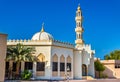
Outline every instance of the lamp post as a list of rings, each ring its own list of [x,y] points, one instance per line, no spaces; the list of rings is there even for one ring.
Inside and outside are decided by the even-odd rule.
[[[68,65],[67,67],[67,82],[69,82],[69,73],[70,69]]]

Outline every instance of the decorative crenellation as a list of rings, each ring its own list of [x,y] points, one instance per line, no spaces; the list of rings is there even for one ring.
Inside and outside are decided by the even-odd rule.
[[[66,47],[70,48],[74,48],[74,44],[68,43],[70,42],[65,42],[57,40],[53,40],[53,45]]]
[[[89,44],[87,44],[82,47],[92,55],[95,54],[95,50],[91,50],[91,45]]]
[[[84,49],[88,51],[91,51],[91,45],[89,44],[84,44],[83,46],[83,50]]]
[[[74,46],[74,44],[68,42],[64,42],[59,40],[53,40],[53,42],[56,42],[64,44],[70,45]]]
[[[7,42],[38,42],[38,40],[33,40],[27,39],[29,40],[23,39],[25,40],[19,39],[21,40],[16,39],[18,40],[12,39],[14,40],[9,39],[11,40],[7,40]]]
[[[22,43],[24,45],[29,45],[33,46],[38,45],[51,45],[52,43],[52,41],[51,40],[45,41],[37,40],[33,40],[27,39],[29,40],[23,39],[25,40],[20,40],[16,39],[18,40],[12,39],[14,40],[7,40],[7,45],[16,45],[18,43]]]
[[[38,45],[49,45],[53,46],[51,45],[65,47],[70,48],[74,48],[74,44],[68,43],[70,42],[65,42],[57,40],[33,40],[27,39],[29,40],[23,39],[25,40],[19,39],[21,40],[16,39],[18,40],[12,39],[14,40],[7,40],[7,45],[16,45],[17,43],[21,43],[25,45],[35,45],[33,46]]]
[[[23,39],[25,40],[19,39],[21,40],[16,39],[18,40],[12,39],[14,40],[7,40],[7,42],[43,42],[40,40],[33,40],[27,39],[29,40]],[[50,40],[49,40],[50,43],[52,41]],[[47,42],[48,42],[48,41],[47,41]]]

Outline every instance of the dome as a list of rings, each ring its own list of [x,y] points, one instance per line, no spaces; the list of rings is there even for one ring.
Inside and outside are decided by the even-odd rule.
[[[44,31],[43,25],[41,31],[42,32],[38,32],[33,35],[32,40],[53,40],[53,39],[52,35]]]

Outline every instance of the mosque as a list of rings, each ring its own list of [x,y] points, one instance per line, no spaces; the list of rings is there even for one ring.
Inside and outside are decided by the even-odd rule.
[[[95,51],[91,49],[91,45],[85,44],[83,39],[82,36],[83,31],[84,31],[82,27],[82,13],[79,5],[76,12],[75,22],[76,20],[76,26],[75,30],[76,34],[75,46],[72,44],[66,42],[62,42],[54,39],[54,38],[51,34],[47,33],[44,29],[44,25],[42,25],[42,27],[41,31],[34,34],[31,40],[8,40],[7,42],[7,46],[13,46],[19,43],[21,43],[26,46],[34,46],[36,50],[35,54],[34,55],[40,60],[37,62],[21,62],[21,66],[20,70],[22,71],[26,69],[31,70],[32,70],[33,76],[36,79],[64,79],[66,74],[67,75],[71,78],[69,79],[82,79],[83,76],[90,76],[94,77],[95,74],[94,69],[94,57]],[[8,61],[6,64],[7,68],[8,67],[10,63]],[[15,63],[13,61],[12,65],[14,70]]]

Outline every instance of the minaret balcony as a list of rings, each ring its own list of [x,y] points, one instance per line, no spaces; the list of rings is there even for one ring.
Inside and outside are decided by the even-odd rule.
[[[83,44],[85,42],[81,39],[78,39],[74,41],[76,42],[74,43],[79,44]]]
[[[82,27],[77,27],[76,29],[75,27],[75,32],[83,32],[84,31]]]
[[[78,21],[82,21],[82,16],[78,16],[74,18],[76,19],[74,20]]]

